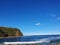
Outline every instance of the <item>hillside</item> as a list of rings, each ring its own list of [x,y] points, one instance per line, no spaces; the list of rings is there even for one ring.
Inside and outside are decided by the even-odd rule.
[[[0,27],[0,37],[7,37],[18,36],[23,36],[22,32],[18,29],[16,28],[4,27]]]

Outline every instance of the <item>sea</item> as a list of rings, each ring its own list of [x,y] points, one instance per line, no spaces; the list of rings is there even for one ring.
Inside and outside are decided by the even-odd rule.
[[[34,35],[30,36],[24,36],[16,37],[4,38],[0,38],[0,45],[60,45],[60,35]]]

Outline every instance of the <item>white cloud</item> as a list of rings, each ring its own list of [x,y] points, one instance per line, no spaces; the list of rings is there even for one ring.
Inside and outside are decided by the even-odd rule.
[[[56,14],[51,14],[52,17],[56,17]]]
[[[60,17],[58,17],[57,20],[60,20]]]
[[[46,33],[48,32],[43,32],[37,31],[35,32],[25,33],[24,36],[28,36],[39,35],[56,35],[60,34],[60,32],[54,32],[56,33],[50,32]]]
[[[38,26],[42,24],[41,23],[37,23],[34,25]]]

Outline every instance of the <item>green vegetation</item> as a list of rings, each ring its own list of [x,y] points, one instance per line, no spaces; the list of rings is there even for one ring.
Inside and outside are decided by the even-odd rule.
[[[4,27],[0,27],[0,37],[6,37],[17,36],[23,36],[22,32],[18,29],[16,28]]]
[[[56,39],[58,40],[54,40],[50,41],[50,43],[57,42],[55,43],[60,43],[60,39]]]

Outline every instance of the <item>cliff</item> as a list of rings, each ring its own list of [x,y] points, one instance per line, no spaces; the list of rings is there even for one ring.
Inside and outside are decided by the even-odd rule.
[[[7,37],[18,36],[23,36],[22,32],[18,29],[16,28],[4,27],[0,27],[0,37]]]

